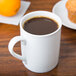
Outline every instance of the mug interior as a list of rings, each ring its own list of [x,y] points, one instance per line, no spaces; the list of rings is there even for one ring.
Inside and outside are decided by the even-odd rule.
[[[33,11],[35,12],[31,12],[27,14],[21,19],[20,24],[20,28],[22,28],[23,30],[24,31],[31,35],[35,35],[35,34],[32,34],[24,30],[23,27],[25,21],[26,23],[26,21],[35,17],[44,17],[54,20],[56,23],[57,21],[58,26],[59,26],[57,30],[49,34],[43,34],[46,35],[51,35],[55,33],[60,29],[61,29],[62,24],[61,20],[58,16],[53,13],[46,11]],[[43,36],[41,35],[36,35],[37,36]]]

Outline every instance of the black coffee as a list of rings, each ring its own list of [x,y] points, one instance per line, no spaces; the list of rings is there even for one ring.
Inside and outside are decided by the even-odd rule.
[[[30,19],[25,22],[23,26],[24,30],[32,34],[41,35],[48,34],[53,32],[57,30],[58,29],[58,25],[57,22],[54,21],[54,20],[44,17],[37,17]]]

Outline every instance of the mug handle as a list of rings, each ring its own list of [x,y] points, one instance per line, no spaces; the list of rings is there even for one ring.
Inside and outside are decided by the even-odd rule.
[[[17,54],[13,51],[13,48],[16,43],[21,40],[25,40],[24,41],[26,40],[21,36],[17,36],[13,38],[12,38],[9,43],[8,47],[9,51],[11,54],[13,56],[17,58],[26,62],[26,61],[21,55]]]

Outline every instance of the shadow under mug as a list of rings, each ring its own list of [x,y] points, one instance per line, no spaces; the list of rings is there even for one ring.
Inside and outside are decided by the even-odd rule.
[[[60,46],[61,30],[62,24],[61,20],[58,16],[53,13],[46,11],[35,11],[27,14],[21,19],[20,24],[20,36],[17,36],[12,39],[11,40],[9,43],[8,47],[9,51],[11,54],[13,56],[21,60],[22,60],[23,63],[26,68],[33,72],[40,73],[48,72],[49,71],[56,67],[56,66],[58,63],[59,58]],[[43,35],[36,35],[29,33],[23,29],[23,25],[25,21],[31,18],[36,17],[38,16],[42,16],[47,17],[54,20],[58,23],[59,27],[57,30],[49,34]],[[15,53],[13,50],[14,45],[19,41],[21,41],[21,50],[22,56]]]

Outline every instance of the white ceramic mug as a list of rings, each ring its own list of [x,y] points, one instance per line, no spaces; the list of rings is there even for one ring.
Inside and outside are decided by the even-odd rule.
[[[9,52],[15,57],[21,60],[22,60],[22,61],[25,67],[34,72],[41,73],[47,72],[51,70],[56,67],[57,63],[58,65],[59,55],[60,43],[61,29],[62,23],[60,18],[56,15],[50,12],[46,11],[34,11],[36,12],[32,12],[27,14],[21,19],[20,24],[20,36],[17,36],[12,39],[9,43],[8,49],[9,47]],[[29,33],[23,29],[23,25],[25,21],[29,19],[35,17],[39,17],[37,16],[42,16],[47,17],[54,20],[58,23],[59,27],[57,30],[49,34],[43,35],[36,35]],[[21,41],[21,50],[22,56],[19,55],[14,52],[13,49],[14,45],[19,41]]]

